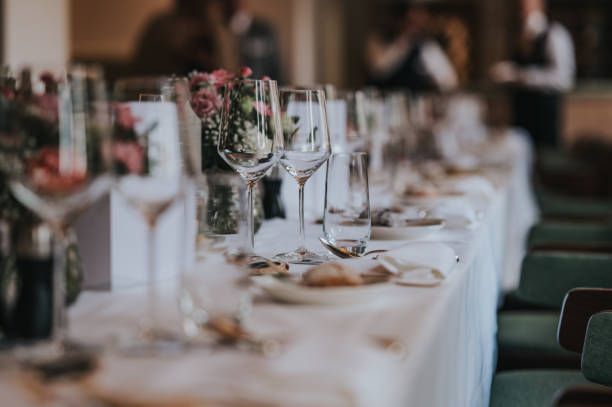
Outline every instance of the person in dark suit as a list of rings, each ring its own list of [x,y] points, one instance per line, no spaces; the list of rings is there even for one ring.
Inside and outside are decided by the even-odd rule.
[[[563,94],[573,86],[575,73],[574,46],[570,35],[561,24],[549,21],[545,13],[545,0],[518,0],[522,26],[514,54],[510,60],[498,63],[491,69],[494,81],[508,85],[511,97],[515,125],[527,130],[538,148],[555,146],[560,138],[560,134]]]
[[[428,18],[427,8],[414,0],[393,3],[390,7],[391,23],[386,25],[386,29],[380,29],[370,34],[366,44],[366,58],[369,74],[369,83],[383,88],[406,88],[414,92],[418,92],[438,90],[450,90],[456,87],[458,83],[456,72],[445,53],[437,42],[426,35],[425,30]]]
[[[145,75],[175,74],[184,75],[194,70],[206,71],[214,69],[220,64],[212,25],[213,20],[210,12],[211,2],[206,0],[176,0],[173,8],[152,18],[141,32],[132,63],[132,70],[134,74]]]
[[[253,15],[249,12],[247,0],[234,0],[226,2],[229,6],[229,27],[231,31],[235,36],[238,45],[240,65],[250,67],[253,71],[253,76],[256,77],[268,76],[278,81],[282,81],[283,75],[281,68],[278,43],[275,29],[267,22]]]
[[[153,18],[142,32],[132,65],[134,73],[146,75],[157,74],[176,74],[183,75],[195,70],[200,71],[210,71],[221,68],[234,72],[241,66],[249,66],[253,71],[254,77],[269,76],[277,80],[282,78],[279,60],[279,54],[275,31],[268,23],[254,16],[249,13],[246,0],[176,0],[173,8]]]

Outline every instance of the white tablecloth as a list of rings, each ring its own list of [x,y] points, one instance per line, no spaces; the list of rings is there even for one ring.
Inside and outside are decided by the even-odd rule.
[[[256,405],[313,407],[330,406],[423,406],[434,407],[487,406],[491,379],[494,371],[496,312],[502,285],[507,289],[516,284],[526,231],[535,214],[527,181],[529,148],[523,138],[512,134],[499,146],[509,167],[490,171],[490,176],[497,188],[495,196],[481,207],[483,215],[475,228],[445,229],[428,239],[445,242],[454,249],[461,259],[449,277],[436,287],[391,286],[381,301],[356,306],[336,307],[293,306],[276,303],[263,296],[258,297],[248,326],[257,336],[279,338],[284,344],[278,357],[268,358],[249,353],[229,350],[211,352],[204,350],[155,359],[108,356],[102,360],[101,367],[89,383],[99,390],[134,395],[158,402],[168,399],[195,400],[230,400],[241,406]],[[100,340],[134,328],[143,311],[145,290],[133,289],[114,293],[84,292],[71,310],[71,332],[78,340]],[[269,255],[293,249],[296,243],[297,225],[294,221],[275,220],[265,223],[256,237],[256,251]],[[163,317],[177,325],[180,320],[176,306],[175,287],[169,282],[163,286]],[[375,336],[389,338],[402,343],[407,352],[401,357],[384,350],[371,339]],[[321,234],[320,226],[310,224],[307,229],[311,249],[320,249],[314,238]],[[1,381],[2,393],[20,400],[18,388]],[[402,243],[372,241],[369,248],[391,247]]]

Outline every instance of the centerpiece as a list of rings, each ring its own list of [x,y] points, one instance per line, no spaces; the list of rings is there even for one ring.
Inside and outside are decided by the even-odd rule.
[[[35,92],[29,70],[23,70],[18,81],[5,68],[0,78],[0,231],[2,244],[0,248],[0,324],[5,334],[23,338],[39,338],[48,336],[51,329],[51,302],[53,258],[51,238],[52,234],[47,225],[36,215],[16,200],[9,187],[8,174],[18,168],[24,168],[36,186],[49,190],[64,190],[80,184],[82,176],[76,172],[69,177],[58,174],[58,150],[50,147],[59,137],[59,112],[58,81],[49,73],[44,73],[40,76],[41,92]],[[83,277],[82,263],[76,243],[72,241],[66,248],[66,300],[69,304],[76,299],[80,291]]]
[[[198,206],[199,233],[218,235],[234,234],[239,232],[241,207],[241,191],[244,187],[240,176],[222,159],[217,150],[224,86],[234,79],[245,79],[252,75],[251,68],[243,67],[235,74],[222,69],[216,70],[209,73],[195,72],[189,75],[191,96],[190,103],[194,112],[201,119],[201,153],[202,161],[201,170],[205,174],[208,191],[206,202]],[[263,205],[260,190],[256,192],[253,206],[255,230],[259,228],[263,219]],[[255,101],[245,100],[244,112],[252,110]],[[200,213],[202,208],[206,208],[205,213]]]

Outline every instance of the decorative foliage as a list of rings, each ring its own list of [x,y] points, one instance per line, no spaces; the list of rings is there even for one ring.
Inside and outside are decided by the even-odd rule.
[[[0,80],[0,219],[11,221],[33,218],[35,216],[14,199],[8,187],[6,173],[25,170],[32,176],[34,184],[51,188],[69,187],[83,179],[83,174],[75,173],[64,179],[58,178],[58,155],[57,150],[47,146],[57,145],[59,134],[58,81],[49,73],[43,73],[40,78],[44,85],[44,94],[33,94],[29,70],[23,70],[18,87],[16,78],[4,74]]]
[[[231,111],[230,129],[226,129],[235,137],[240,138],[246,142],[255,138],[247,136],[258,130],[256,126],[257,120],[257,113],[263,113],[269,117],[273,115],[268,101],[255,101],[247,90],[250,85],[233,82],[235,80],[248,79],[252,74],[252,70],[247,67],[242,67],[237,74],[220,69],[209,73],[194,72],[190,75],[191,107],[202,122],[201,144],[202,152],[202,171],[232,171],[231,167],[218,155],[217,148],[221,122],[221,114],[223,102],[223,93],[226,86],[230,88],[230,105],[242,107]],[[263,80],[270,79],[264,76]]]

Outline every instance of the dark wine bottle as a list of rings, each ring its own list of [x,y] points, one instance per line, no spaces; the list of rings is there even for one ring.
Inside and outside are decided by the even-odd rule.
[[[4,334],[10,339],[17,340],[36,340],[48,338],[51,334],[52,320],[53,268],[52,240],[50,229],[41,223],[21,224],[14,226],[11,235],[11,248],[7,251],[5,246],[2,255],[2,262],[0,290],[2,316],[1,321]]]

